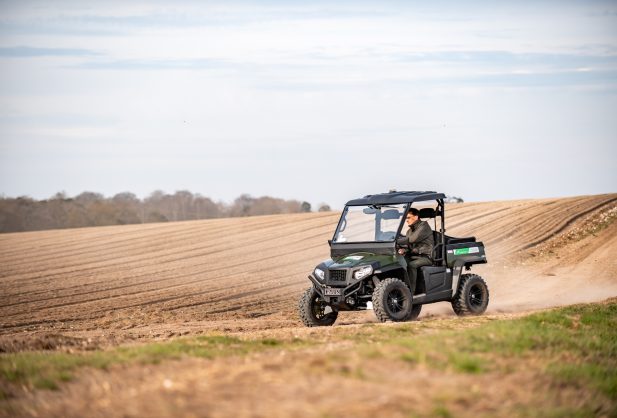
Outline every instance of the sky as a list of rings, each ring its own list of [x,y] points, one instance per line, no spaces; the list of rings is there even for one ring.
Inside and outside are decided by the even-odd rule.
[[[72,197],[86,190],[110,196],[127,190],[143,198],[155,190],[186,190],[229,203],[242,193],[296,199],[341,208],[347,200],[390,190],[434,190],[473,201],[555,197],[617,192],[617,1],[186,1],[0,1],[0,196],[45,199],[62,190]]]

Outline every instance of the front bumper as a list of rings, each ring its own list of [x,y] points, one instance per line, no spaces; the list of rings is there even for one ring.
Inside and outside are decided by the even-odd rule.
[[[331,305],[338,305],[342,304],[348,306],[345,302],[347,298],[353,295],[359,291],[362,283],[362,280],[349,284],[339,281],[332,281],[326,278],[325,283],[319,281],[315,275],[311,273],[308,277],[314,285],[317,292],[325,302]],[[327,295],[325,290],[331,288],[340,289],[340,295]],[[350,305],[348,308],[352,308]]]

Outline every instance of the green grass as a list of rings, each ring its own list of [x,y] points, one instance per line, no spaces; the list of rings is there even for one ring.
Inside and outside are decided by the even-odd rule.
[[[87,367],[104,370],[115,364],[137,363],[142,364],[157,364],[164,360],[177,359],[184,357],[213,358],[234,355],[244,355],[277,347],[291,348],[295,346],[303,345],[301,341],[295,340],[285,343],[271,338],[252,340],[245,340],[227,336],[214,335],[180,339],[167,342],[121,347],[106,351],[73,353],[57,352],[23,352],[0,355],[0,377],[6,381],[40,389],[57,389],[60,382],[71,380],[75,371],[80,368]]]
[[[435,406],[432,412],[432,415],[436,417],[447,418],[453,417],[452,416],[452,415],[446,406],[440,404],[440,405]]]
[[[496,357],[524,361],[526,356],[541,357],[547,360],[547,370],[566,381],[585,380],[593,383],[607,394],[617,394],[617,303],[601,305],[579,305],[539,313],[517,319],[486,322],[470,329],[456,330],[446,329],[434,335],[418,335],[411,329],[406,335],[400,331],[407,331],[408,324],[385,332],[389,343],[378,350],[384,357],[391,353],[398,353],[400,359],[413,364],[422,364],[439,369],[448,369],[465,373],[479,373],[491,371],[503,371],[500,362],[495,363],[491,360]],[[372,345],[369,351],[372,358],[380,357]],[[391,350],[392,345],[397,346],[400,350]]]
[[[422,365],[429,368],[454,373],[470,374],[491,373],[502,376],[530,367],[550,386],[545,389],[547,394],[569,388],[588,399],[575,407],[526,411],[523,416],[587,416],[605,398],[611,406],[609,416],[617,416],[617,300],[610,303],[579,305],[541,312],[517,319],[486,322],[475,327],[461,330],[447,330],[428,336],[419,336],[411,332],[405,337],[399,331],[410,325],[403,326],[398,330],[389,332],[390,338],[389,343],[376,348],[372,346],[363,352],[366,357],[396,357],[413,366]],[[432,413],[437,416],[444,414],[438,405]]]
[[[539,414],[534,410],[520,412],[525,416],[583,416],[593,408],[598,399],[607,399],[612,408],[617,408],[617,299],[610,303],[579,305],[546,311],[515,319],[495,319],[484,317],[447,319],[380,326],[373,324],[357,327],[341,327],[313,336],[310,341],[301,339],[281,340],[269,338],[243,339],[221,335],[214,335],[191,338],[181,338],[167,342],[121,347],[103,351],[71,353],[57,352],[24,352],[0,355],[0,379],[33,388],[55,389],[64,382],[72,379],[76,371],[85,367],[105,369],[118,364],[155,364],[166,360],[195,357],[212,359],[225,356],[244,356],[266,350],[295,350],[310,346],[314,348],[342,341],[347,345],[342,351],[324,353],[324,366],[315,368],[315,373],[335,373],[345,379],[368,379],[370,372],[363,365],[384,360],[399,362],[401,367],[424,367],[441,372],[470,376],[490,373],[504,377],[532,365],[534,373],[547,383],[546,394],[568,388],[584,395],[587,401],[573,406],[546,410]],[[435,405],[432,414],[436,416],[451,416],[452,404],[445,398]],[[459,328],[463,322],[470,327]],[[7,395],[0,393],[0,400]]]

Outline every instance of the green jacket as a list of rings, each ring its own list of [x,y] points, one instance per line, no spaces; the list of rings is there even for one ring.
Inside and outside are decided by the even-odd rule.
[[[432,252],[434,245],[433,231],[426,221],[417,220],[416,222],[412,224],[406,234],[406,235],[409,240],[410,252],[408,255],[412,256],[417,255],[423,255],[432,258]]]

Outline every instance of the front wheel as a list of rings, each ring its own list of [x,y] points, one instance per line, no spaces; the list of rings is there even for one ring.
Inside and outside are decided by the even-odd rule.
[[[418,320],[417,319],[420,314],[422,309],[422,305],[418,304],[414,304],[416,305],[413,305],[411,311],[410,310],[410,315],[407,319],[407,320],[412,321]]]
[[[300,317],[304,325],[308,327],[323,326],[329,326],[333,325],[337,318],[338,312],[332,309],[320,296],[313,286],[305,291],[299,302],[299,311]]]
[[[485,312],[487,308],[489,300],[489,293],[488,288],[485,282],[480,276],[473,274],[466,274],[461,276],[459,283],[457,292],[452,301],[452,306],[455,313],[460,316],[473,315],[479,315]]]
[[[373,309],[378,320],[382,322],[389,320],[396,322],[409,320],[412,314],[412,297],[411,292],[407,286],[400,280],[395,278],[388,278],[383,280],[376,286],[372,296]]]

